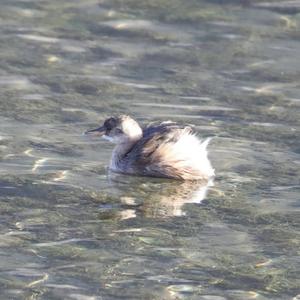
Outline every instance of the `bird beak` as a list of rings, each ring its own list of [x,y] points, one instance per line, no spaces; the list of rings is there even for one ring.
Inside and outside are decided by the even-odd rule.
[[[85,132],[85,135],[103,136],[105,134],[106,130],[107,129],[103,126],[100,127],[95,129],[89,130]]]

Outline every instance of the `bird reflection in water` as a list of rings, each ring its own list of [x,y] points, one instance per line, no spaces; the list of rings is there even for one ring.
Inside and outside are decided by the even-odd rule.
[[[186,204],[200,204],[206,197],[208,191],[214,184],[213,180],[200,182],[186,181],[181,181],[132,177],[122,175],[111,172],[109,176],[111,185],[118,191],[121,202],[124,207],[119,216],[122,219],[127,219],[136,217],[139,215],[150,218],[181,217],[185,215],[186,213],[184,206]]]

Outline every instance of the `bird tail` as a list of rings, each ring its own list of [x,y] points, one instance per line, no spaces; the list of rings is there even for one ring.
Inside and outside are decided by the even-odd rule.
[[[201,142],[200,146],[202,150],[206,151],[208,149],[206,149],[208,145],[213,138],[214,137],[209,137],[204,140],[202,141]]]

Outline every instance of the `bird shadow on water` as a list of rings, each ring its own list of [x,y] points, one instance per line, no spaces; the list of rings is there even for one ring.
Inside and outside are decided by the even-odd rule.
[[[208,181],[183,181],[155,178],[130,176],[126,176],[110,172],[108,176],[108,181],[110,186],[117,194],[122,204],[120,205],[129,209],[123,211],[122,219],[134,218],[138,215],[149,218],[159,218],[178,217],[187,215],[183,206],[190,203],[199,204],[205,199],[208,191],[214,184],[212,179]]]

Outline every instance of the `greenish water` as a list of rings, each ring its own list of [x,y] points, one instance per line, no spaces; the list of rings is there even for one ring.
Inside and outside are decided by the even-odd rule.
[[[77,0],[73,1],[43,0],[2,0],[0,4],[0,282],[0,299],[191,299],[210,300],[285,299],[300,299],[299,224],[300,158],[299,130],[300,84],[300,6],[298,1],[197,1]],[[107,168],[112,147],[104,141],[90,141],[81,133],[103,121],[105,117],[119,113],[131,114],[143,124],[156,120],[171,120],[193,124],[200,136],[215,136],[209,147],[211,160],[217,175],[211,186],[199,186],[194,184],[109,174]]]

